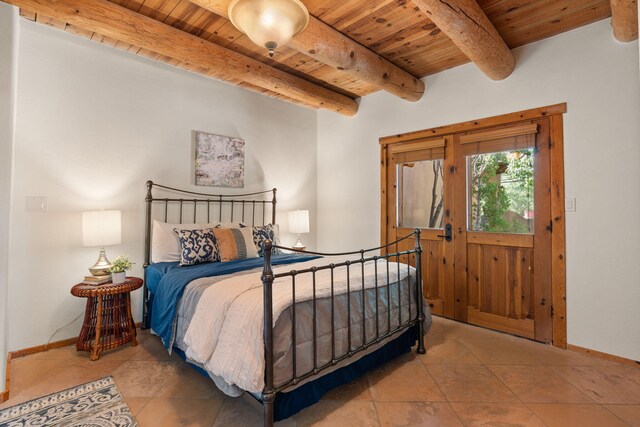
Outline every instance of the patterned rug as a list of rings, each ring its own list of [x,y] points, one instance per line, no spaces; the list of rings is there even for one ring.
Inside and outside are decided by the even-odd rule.
[[[105,427],[133,427],[137,426],[133,416],[117,388],[112,377],[107,377],[102,379],[71,388],[20,404],[0,411],[0,427],[34,426]]]

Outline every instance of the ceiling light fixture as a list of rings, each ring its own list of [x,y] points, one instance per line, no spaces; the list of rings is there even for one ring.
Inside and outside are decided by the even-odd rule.
[[[293,36],[305,29],[309,21],[309,12],[300,0],[233,0],[230,5],[228,11],[229,18],[235,27],[244,33],[256,44],[267,48],[271,57],[274,55],[275,49],[288,43]]]

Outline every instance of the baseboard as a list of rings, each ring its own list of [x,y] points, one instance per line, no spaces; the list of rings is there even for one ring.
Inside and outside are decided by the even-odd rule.
[[[637,367],[640,367],[640,361],[638,361],[606,353],[582,347],[570,344],[568,344],[567,349],[576,352],[586,354],[602,359],[619,363],[621,363]]]
[[[17,350],[9,353],[12,358],[18,358],[33,354],[43,352],[52,349],[64,347],[73,344],[77,342],[78,337],[75,337],[66,339],[49,343],[49,344],[40,345],[23,349]]]
[[[45,344],[9,352],[7,356],[5,391],[0,391],[0,403],[1,403],[9,399],[10,391],[10,372],[11,360],[14,358],[18,358],[42,352],[57,348],[65,347],[77,343],[78,337],[74,337]],[[135,323],[136,328],[140,328],[142,322]]]
[[[7,356],[6,375],[5,386],[5,390],[0,393],[0,403],[7,401],[9,399],[10,381],[10,375],[11,357],[11,353],[8,353]]]

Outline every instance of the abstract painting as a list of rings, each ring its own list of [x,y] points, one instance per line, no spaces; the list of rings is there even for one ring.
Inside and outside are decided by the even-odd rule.
[[[244,176],[245,142],[243,139],[196,131],[195,134],[195,184],[202,186],[210,186],[236,188],[244,188]]]

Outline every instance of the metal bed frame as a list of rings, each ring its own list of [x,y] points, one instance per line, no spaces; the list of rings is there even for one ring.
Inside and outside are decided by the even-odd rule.
[[[426,352],[424,344],[424,325],[425,315],[423,310],[420,230],[416,228],[414,232],[390,244],[370,249],[338,253],[327,253],[308,251],[296,251],[307,254],[326,256],[347,256],[354,255],[354,259],[305,269],[274,274],[271,263],[274,248],[292,250],[267,240],[264,244],[264,265],[262,275],[264,306],[264,354],[265,358],[264,387],[260,398],[264,409],[264,426],[274,426],[274,404],[277,393],[311,378],[372,346],[417,326],[418,332],[417,353],[422,354]],[[202,214],[206,215],[207,222],[211,222],[213,210],[215,220],[222,222],[227,216],[231,223],[238,217],[242,223],[250,216],[252,226],[256,224],[256,208],[264,226],[267,206],[271,208],[271,223],[275,225],[276,213],[276,189],[239,195],[217,195],[187,191],[161,185],[148,181],[146,201],[145,255],[145,271],[150,262],[152,210],[155,203],[164,206],[163,220],[167,223],[169,206],[174,205],[178,210],[179,223],[183,223],[186,206],[193,206],[193,213],[187,217],[197,223],[198,205]],[[293,361],[292,376],[286,383],[275,386],[274,381],[273,288],[274,279],[289,277],[291,281],[292,303],[292,325]],[[312,302],[313,308],[313,370],[298,376],[296,369],[296,306],[295,302],[296,278],[306,274],[311,275],[313,290]],[[318,344],[316,310],[316,273],[329,269],[331,280],[331,360],[321,366],[318,362]],[[334,293],[334,271],[338,268],[346,268],[348,352],[336,355],[335,340]],[[402,289],[399,279],[402,259],[406,260],[407,273],[410,273],[409,258],[415,256],[415,289],[416,313],[411,313],[411,298],[408,305],[408,317],[403,319],[401,307]],[[367,341],[364,270],[367,262],[375,263],[375,337]],[[360,347],[352,347],[351,290],[362,292],[362,339]],[[398,326],[391,328],[392,307],[389,282],[390,268],[397,268]],[[378,260],[386,260],[386,296],[388,303],[386,309],[380,313],[379,300],[381,289],[378,282]],[[191,196],[207,196],[203,199],[174,197],[156,198],[151,194],[154,187]],[[145,279],[144,293],[143,326],[149,328],[149,294]],[[360,286],[352,281],[350,272],[359,267],[363,274]],[[399,244],[412,238],[415,242],[412,250],[398,251]],[[387,329],[380,331],[379,319],[387,314]],[[407,292],[411,292],[410,274],[408,274]],[[389,267],[393,261],[396,267]],[[271,200],[266,199],[271,194]]]

